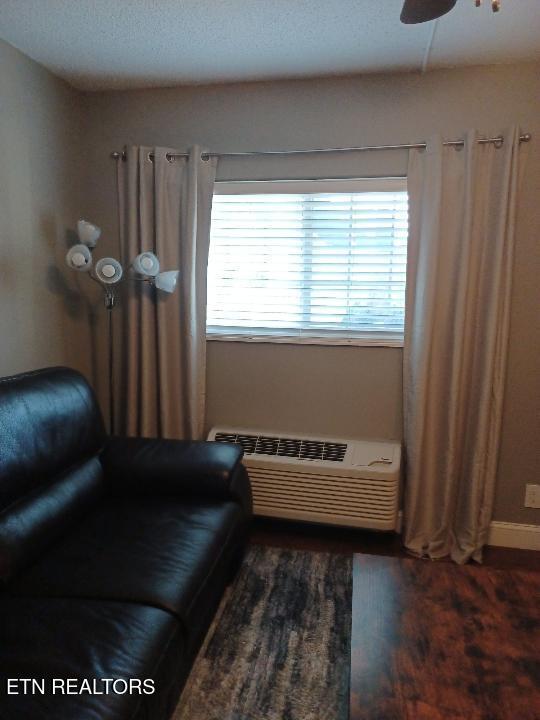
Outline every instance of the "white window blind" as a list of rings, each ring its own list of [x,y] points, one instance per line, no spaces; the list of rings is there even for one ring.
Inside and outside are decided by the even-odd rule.
[[[376,180],[257,183],[219,183],[213,200],[208,278],[207,334],[210,339],[229,339],[358,344],[401,344],[403,338],[408,212],[406,180]]]

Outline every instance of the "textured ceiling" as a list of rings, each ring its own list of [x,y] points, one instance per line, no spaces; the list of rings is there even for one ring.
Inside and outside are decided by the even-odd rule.
[[[502,11],[493,15],[488,0],[477,10],[473,0],[459,0],[455,10],[438,21],[432,38],[433,23],[406,27],[398,21],[402,0],[0,0],[0,37],[79,88],[94,89],[163,86],[194,83],[315,76],[346,73],[419,70],[427,63],[428,68],[458,65],[510,62],[525,59],[540,59],[540,0],[502,0]]]

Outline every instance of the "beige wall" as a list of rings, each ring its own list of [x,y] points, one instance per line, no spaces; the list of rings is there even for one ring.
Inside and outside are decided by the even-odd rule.
[[[112,249],[116,242],[114,164],[108,154],[127,143],[167,145],[181,150],[198,141],[215,151],[338,146],[416,141],[440,131],[447,138],[459,137],[471,126],[492,134],[515,122],[534,134],[519,208],[507,393],[495,515],[496,519],[539,524],[539,511],[522,508],[525,483],[537,480],[539,471],[540,324],[538,311],[540,214],[540,64],[525,65],[440,71],[424,75],[393,75],[89,94],[85,95],[86,112],[87,182],[84,211],[104,227]],[[398,438],[401,434],[401,350],[396,349],[267,345],[212,342],[208,354],[208,424],[244,424],[286,430],[348,436]],[[219,178],[399,175],[406,173],[406,152],[394,151],[359,155],[222,161],[218,173]]]
[[[78,217],[80,165],[78,154],[80,123],[80,95],[10,46],[0,40],[0,376],[54,364],[70,364],[89,374],[91,365],[87,314],[74,280],[62,263],[69,240],[68,228],[73,227]]]

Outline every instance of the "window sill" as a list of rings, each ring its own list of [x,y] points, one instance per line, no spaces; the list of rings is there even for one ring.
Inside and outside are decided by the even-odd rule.
[[[210,342],[232,342],[255,343],[304,345],[339,346],[380,347],[392,347],[399,348],[403,347],[403,338],[383,336],[381,337],[365,336],[351,337],[312,337],[308,336],[256,335],[226,334],[212,333],[206,335],[206,340]]]

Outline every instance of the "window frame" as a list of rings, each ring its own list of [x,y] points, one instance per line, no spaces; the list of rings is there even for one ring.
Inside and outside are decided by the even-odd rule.
[[[281,194],[285,193],[298,194],[320,193],[383,192],[407,192],[407,176],[395,176],[393,177],[371,177],[339,179],[278,180],[224,180],[216,181],[213,195],[226,195]],[[307,345],[380,347],[403,347],[404,333],[388,331],[368,331],[347,337],[337,335],[335,330],[326,331],[318,330],[316,335],[309,335],[305,330],[298,334],[256,333],[245,332],[245,328],[238,328],[238,332],[209,331],[207,325],[206,340],[210,342],[238,342]]]

